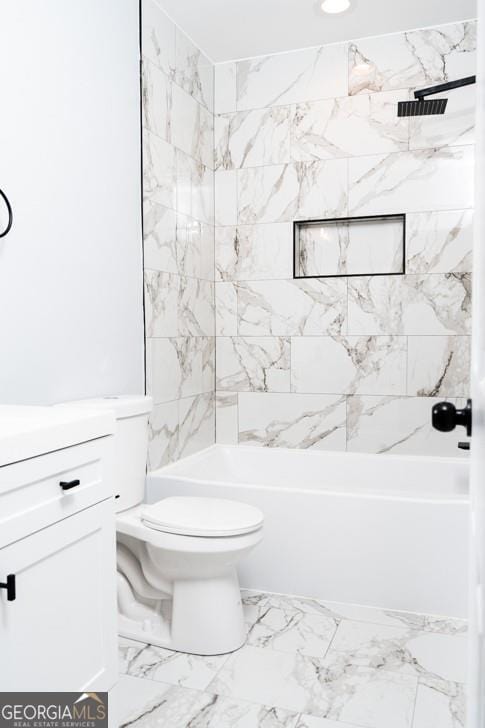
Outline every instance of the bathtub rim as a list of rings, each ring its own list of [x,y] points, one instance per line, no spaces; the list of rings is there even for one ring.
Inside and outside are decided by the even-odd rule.
[[[205,485],[211,485],[222,488],[239,488],[260,489],[268,491],[299,493],[303,495],[316,494],[324,496],[335,496],[345,498],[366,498],[379,500],[386,499],[395,501],[437,503],[445,505],[470,504],[470,491],[463,493],[426,493],[420,494],[415,491],[405,493],[402,489],[395,490],[383,488],[354,490],[349,486],[329,487],[296,487],[288,485],[269,485],[264,483],[264,478],[257,482],[239,481],[238,482],[226,479],[213,479],[180,472],[184,465],[192,465],[204,459],[210,453],[232,450],[254,452],[259,455],[269,449],[256,446],[225,445],[216,443],[208,447],[186,456],[174,462],[148,472],[146,476],[147,489],[155,480],[169,478],[173,482],[189,482]],[[383,455],[372,453],[350,453],[343,451],[310,451],[303,449],[281,448],[270,448],[271,452],[280,451],[290,453],[292,457],[301,457],[305,455],[328,456],[333,458],[347,456],[357,462],[364,460],[371,462],[383,457],[387,460],[393,459],[417,464],[437,460],[444,465],[460,466],[469,470],[469,462],[465,457],[414,455],[404,455],[393,453]]]

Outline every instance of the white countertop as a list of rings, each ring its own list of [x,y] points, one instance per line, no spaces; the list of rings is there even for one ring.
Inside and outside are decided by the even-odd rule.
[[[0,467],[6,465],[114,433],[115,429],[115,421],[114,414],[108,410],[102,411],[73,407],[0,405]]]

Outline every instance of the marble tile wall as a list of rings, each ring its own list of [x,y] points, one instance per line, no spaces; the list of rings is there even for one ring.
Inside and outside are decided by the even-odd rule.
[[[377,452],[458,455],[453,442],[430,428],[430,406],[442,396],[460,402],[468,393],[474,142],[474,86],[451,92],[445,116],[398,119],[396,101],[410,97],[415,88],[475,74],[475,22],[464,22],[424,30],[216,65],[214,102],[216,361],[216,440],[222,443]],[[292,223],[295,219],[407,213],[406,276],[364,276],[327,279],[292,280]],[[174,386],[190,391],[200,373],[199,369]],[[159,301],[158,307],[174,308],[175,303]],[[189,139],[184,139],[185,153],[190,152]],[[189,358],[199,368],[197,356]]]
[[[148,468],[152,470],[180,457],[212,444],[215,438],[215,396],[214,225],[214,161],[213,140],[214,66],[166,16],[154,0],[142,0],[144,245],[147,391],[154,398],[154,409],[150,419]]]

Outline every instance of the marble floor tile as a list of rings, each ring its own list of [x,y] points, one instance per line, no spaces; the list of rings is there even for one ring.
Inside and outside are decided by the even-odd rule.
[[[191,707],[199,697],[199,693],[193,690],[134,677],[121,675],[117,684],[110,694],[110,711],[114,709],[117,719],[116,728],[157,728],[161,725],[165,728],[181,728],[187,725],[193,714]]]
[[[186,724],[187,728],[226,728],[294,728],[298,717],[297,713],[274,707],[269,707],[209,693],[202,693],[192,707],[190,721]],[[176,728],[182,728],[181,724]]]
[[[391,724],[393,728],[410,728],[417,683],[416,677],[361,667],[345,666],[319,659],[261,648],[246,646],[229,658],[209,687],[210,691],[268,705],[276,705],[282,708],[370,728],[387,728]]]
[[[295,728],[359,728],[348,723],[343,723],[339,721],[336,721],[309,715],[300,715]]]
[[[342,620],[333,639],[329,656],[336,660],[342,659],[345,664],[359,665],[386,671],[395,671],[433,681],[443,681],[464,682],[466,678],[467,638],[466,633],[444,634],[428,632],[424,633],[409,628],[378,625],[348,620]]]
[[[218,671],[228,659],[227,655],[206,657],[177,652],[129,640],[121,639],[119,650],[120,673],[147,679],[193,689],[205,690]]]
[[[339,618],[335,613],[322,602],[316,599],[273,593],[269,593],[247,590],[242,590],[242,600],[244,605],[262,610],[266,610],[270,608],[282,609],[286,612],[294,611],[323,616],[332,618],[338,624]]]
[[[273,607],[261,610],[258,617],[249,628],[247,644],[259,647],[269,648],[281,651],[323,658],[328,650],[337,628],[337,624],[332,618],[317,614],[306,613],[296,609],[289,611]]]
[[[462,619],[392,610],[388,610],[362,605],[345,604],[336,602],[282,594],[242,589],[242,600],[246,609],[254,609],[258,611],[252,613],[255,621],[260,611],[272,608],[280,609],[288,612],[297,611],[324,616],[333,619],[336,625],[343,620],[348,620],[400,627],[405,627],[413,630],[448,634],[467,633],[467,621]]]

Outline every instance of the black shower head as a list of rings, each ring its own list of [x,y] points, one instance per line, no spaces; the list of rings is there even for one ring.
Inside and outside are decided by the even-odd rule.
[[[447,98],[442,98],[438,99],[427,100],[423,99],[417,99],[409,101],[398,101],[398,116],[403,117],[435,115],[443,114],[445,112],[448,100]]]
[[[476,76],[469,76],[469,77],[447,82],[423,89],[418,90],[414,92],[415,100],[398,102],[398,117],[404,117],[434,115],[439,115],[444,113],[447,105],[448,99],[444,98],[432,100],[424,99],[428,96],[444,92],[472,84],[476,83]]]

